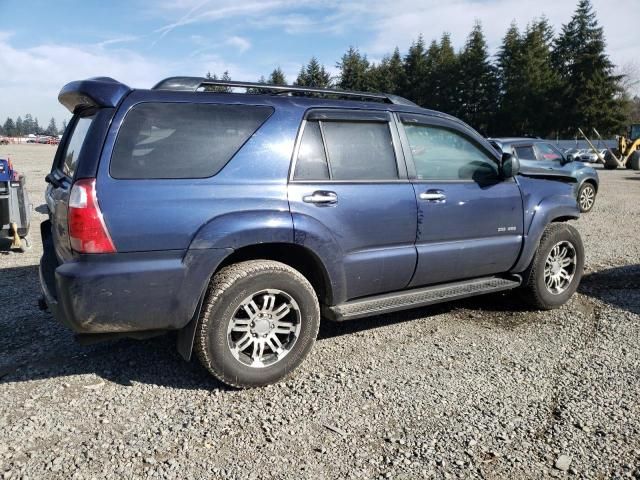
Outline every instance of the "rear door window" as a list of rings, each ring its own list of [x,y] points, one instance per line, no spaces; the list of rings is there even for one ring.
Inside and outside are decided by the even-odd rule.
[[[319,122],[315,121],[311,121],[306,123],[300,145],[295,169],[294,178],[298,180],[329,180],[329,173],[326,155],[322,138]]]
[[[515,153],[519,160],[537,160],[533,146],[529,145],[530,146],[518,146],[514,147]]]
[[[125,118],[119,130],[110,165],[111,176],[118,179],[160,179],[203,178],[212,176],[219,172],[260,127],[274,111],[271,107],[263,106],[174,103],[142,103],[132,108]]]
[[[73,127],[73,131],[67,143],[59,168],[68,177],[73,178],[77,165],[79,156],[89,129],[95,116],[82,117],[78,117]]]
[[[294,180],[378,181],[399,179],[393,143],[388,122],[358,121],[308,121],[303,132],[294,175]]]

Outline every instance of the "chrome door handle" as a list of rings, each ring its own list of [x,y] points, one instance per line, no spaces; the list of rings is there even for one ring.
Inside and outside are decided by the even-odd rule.
[[[439,190],[429,190],[427,191],[419,194],[419,198],[422,200],[432,201],[436,202],[443,201],[447,198],[443,191]]]
[[[312,203],[316,204],[325,205],[336,204],[338,200],[337,194],[335,192],[327,191],[317,191],[312,194],[303,196],[303,201],[306,203]]]

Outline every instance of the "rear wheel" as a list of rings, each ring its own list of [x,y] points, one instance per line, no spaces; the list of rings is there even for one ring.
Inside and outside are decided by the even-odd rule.
[[[632,153],[629,159],[627,164],[628,168],[635,170],[640,170],[640,151],[636,151]]]
[[[545,229],[535,256],[525,274],[522,292],[524,300],[535,308],[546,310],[557,308],[566,303],[575,292],[580,282],[583,273],[584,261],[584,248],[578,231],[570,225],[563,223],[552,223]]]
[[[209,372],[221,381],[233,387],[244,388],[263,386],[274,383],[284,378],[300,365],[312,348],[318,332],[320,317],[318,301],[312,286],[299,272],[284,264],[275,261],[253,260],[228,266],[215,275],[206,297],[196,335],[196,352],[201,362]]]
[[[607,150],[607,152],[605,152],[604,159],[605,163],[604,164],[604,168],[607,169],[615,169],[618,167],[618,163],[610,151]],[[615,152],[617,156],[617,149]]]
[[[587,213],[592,209],[595,202],[596,194],[596,190],[593,184],[586,181],[580,188],[577,196],[578,204],[582,213]]]

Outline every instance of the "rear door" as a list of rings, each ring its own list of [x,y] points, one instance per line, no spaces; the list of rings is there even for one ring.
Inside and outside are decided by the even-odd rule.
[[[342,297],[334,298],[335,303],[354,298],[402,289],[409,283],[416,264],[415,240],[417,220],[416,202],[413,189],[408,180],[396,129],[388,112],[380,112],[349,110],[317,110],[309,112],[303,124],[296,151],[288,191],[289,200],[297,240],[311,248],[326,248],[331,245],[330,257],[323,260],[332,262],[344,277],[336,280],[345,283]]]
[[[416,241],[418,264],[410,286],[419,286],[507,272],[514,264],[520,252],[523,232],[523,208],[519,187],[513,178],[503,180],[499,177],[497,152],[470,129],[449,120],[413,114],[400,114],[401,134],[408,159],[409,176],[413,178],[413,184],[418,207],[418,227]]]
[[[56,154],[51,172],[47,177],[48,186],[45,193],[45,200],[48,207],[51,224],[51,235],[58,260],[62,262],[72,257],[72,253],[69,240],[67,221],[68,200],[74,178],[78,169],[81,156],[89,154],[90,147],[85,147],[96,116],[96,112],[90,112],[85,115],[76,115],[72,120]]]

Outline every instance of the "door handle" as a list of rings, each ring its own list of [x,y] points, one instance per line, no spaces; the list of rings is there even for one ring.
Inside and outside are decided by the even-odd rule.
[[[445,193],[441,190],[428,190],[419,194],[419,199],[434,202],[444,202],[446,198]]]
[[[327,191],[317,191],[312,194],[303,196],[303,201],[306,203],[312,203],[320,205],[327,205],[336,204],[338,200],[337,194],[335,192]]]

